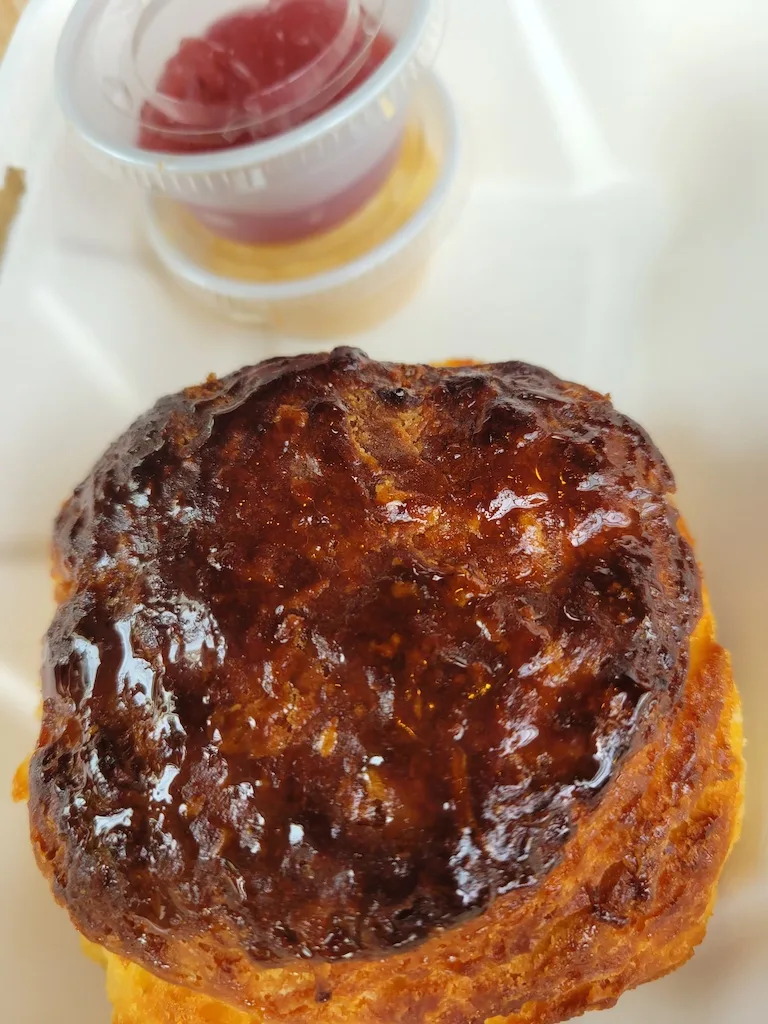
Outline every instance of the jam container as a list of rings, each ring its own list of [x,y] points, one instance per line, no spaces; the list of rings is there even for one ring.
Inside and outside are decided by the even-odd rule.
[[[444,20],[444,0],[252,0],[244,6],[241,0],[77,0],[62,34],[56,57],[56,89],[64,112],[98,164],[155,196],[164,195],[184,203],[199,222],[218,235],[235,241],[258,243],[288,242],[330,229],[361,208],[386,180],[398,158],[414,89],[438,51]]]
[[[247,245],[223,239],[200,224],[183,206],[165,197],[150,197],[147,206],[147,233],[152,249],[170,276],[187,292],[224,316],[282,335],[323,340],[368,330],[394,314],[412,297],[421,284],[433,252],[458,213],[468,185],[468,171],[459,142],[459,127],[450,96],[435,74],[425,73],[416,91],[395,166],[376,195],[349,220],[322,235],[283,245]]]

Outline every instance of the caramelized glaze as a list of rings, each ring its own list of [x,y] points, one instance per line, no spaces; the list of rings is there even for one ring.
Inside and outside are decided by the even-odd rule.
[[[646,434],[599,395],[522,363],[439,368],[378,363],[349,348],[334,353],[272,360],[164,399],[111,447],[59,515],[55,536],[60,605],[45,644],[43,727],[30,772],[32,835],[58,895],[86,936],[159,972],[168,967],[168,943],[196,939],[237,949],[255,963],[376,956],[425,939],[484,910],[499,895],[540,883],[556,864],[579,819],[602,799],[623,758],[675,704],[687,672],[689,636],[702,611],[697,568],[667,495],[674,487],[670,472]]]

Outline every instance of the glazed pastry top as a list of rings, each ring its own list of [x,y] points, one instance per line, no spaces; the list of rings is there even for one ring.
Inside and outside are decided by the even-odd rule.
[[[164,968],[167,937],[201,937],[244,951],[255,962],[376,956],[420,941],[481,911],[500,894],[536,885],[554,866],[580,818],[594,810],[631,747],[641,744],[677,697],[687,672],[689,636],[701,613],[699,572],[667,495],[675,488],[669,469],[645,433],[595,393],[522,363],[443,368],[376,363],[354,349],[269,361],[162,400],[109,449],[58,517],[54,539],[60,605],[47,637],[44,668],[44,721],[30,773],[32,827],[40,855],[49,863],[57,893],[85,935],[155,970]]]

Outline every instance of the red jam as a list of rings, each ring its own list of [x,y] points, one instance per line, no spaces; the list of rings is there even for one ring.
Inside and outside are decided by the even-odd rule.
[[[185,38],[166,65],[157,84],[157,93],[175,102],[173,109],[144,104],[137,143],[144,149],[181,154],[212,151],[244,145],[288,131],[340,102],[374,73],[392,51],[392,39],[380,32],[371,42],[363,19],[358,25],[346,53],[334,54],[344,29],[348,5],[342,0],[272,0],[265,6],[239,12],[218,20],[199,38]]]

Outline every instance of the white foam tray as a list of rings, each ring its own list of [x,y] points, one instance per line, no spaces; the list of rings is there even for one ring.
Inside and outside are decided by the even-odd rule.
[[[461,216],[416,301],[386,325],[351,341],[386,359],[433,360],[454,356],[528,359],[613,393],[618,404],[648,425],[677,470],[682,508],[697,535],[725,642],[731,647],[745,702],[750,761],[749,805],[744,839],[731,862],[709,938],[691,964],[670,978],[625,997],[603,1022],[763,1022],[768,993],[768,688],[765,684],[764,620],[768,602],[768,453],[768,289],[763,281],[768,260],[768,144],[763,147],[768,114],[755,97],[768,95],[768,15],[757,0],[642,0],[630,5],[608,0],[451,0],[449,28],[438,67],[455,97],[467,132],[473,182]],[[0,421],[0,824],[0,1017],[3,1024],[106,1024],[109,1018],[98,970],[83,960],[65,916],[53,906],[29,854],[23,810],[9,805],[5,781],[34,742],[39,641],[52,611],[46,571],[49,528],[57,507],[114,435],[160,394],[244,363],[309,348],[305,342],[261,336],[205,314],[167,284],[153,263],[137,226],[135,199],[91,168],[66,134],[51,89],[52,55],[71,0],[32,0],[0,71],[0,166],[20,166],[27,175],[27,194],[0,271],[0,342],[5,373]]]

